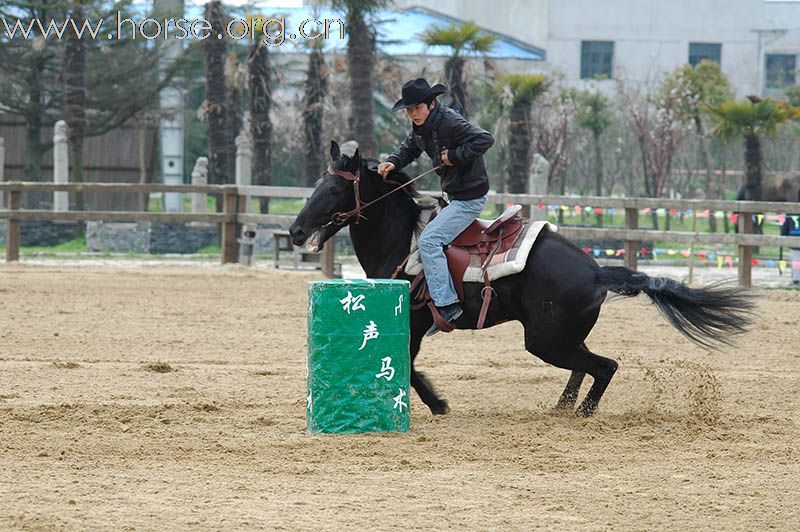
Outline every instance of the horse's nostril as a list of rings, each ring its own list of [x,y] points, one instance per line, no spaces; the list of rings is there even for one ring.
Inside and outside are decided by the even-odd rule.
[[[290,233],[292,240],[295,245],[302,245],[307,238],[306,234],[302,229],[298,228],[290,229]]]

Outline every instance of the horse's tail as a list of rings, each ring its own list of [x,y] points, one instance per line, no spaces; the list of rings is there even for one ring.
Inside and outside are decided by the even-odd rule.
[[[736,288],[724,287],[716,284],[701,288],[691,288],[677,281],[663,277],[652,277],[640,272],[636,272],[624,267],[600,267],[597,273],[598,282],[609,291],[625,296],[635,296],[642,292],[649,296],[653,302],[675,328],[695,343],[707,347],[713,347],[714,343],[722,343],[731,345],[730,335],[744,332],[752,322],[753,301],[750,294]]]

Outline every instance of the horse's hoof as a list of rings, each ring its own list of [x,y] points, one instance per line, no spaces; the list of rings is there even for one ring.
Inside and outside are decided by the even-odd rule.
[[[439,403],[430,406],[431,413],[435,415],[444,415],[449,413],[450,411],[447,401],[440,401]]]

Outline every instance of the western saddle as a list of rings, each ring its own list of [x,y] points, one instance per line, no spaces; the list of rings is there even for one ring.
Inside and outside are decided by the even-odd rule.
[[[445,250],[450,273],[459,299],[464,301],[463,280],[464,274],[470,263],[470,256],[479,257],[484,281],[484,287],[481,292],[482,304],[477,323],[477,329],[483,328],[494,291],[491,287],[487,269],[493,257],[498,253],[504,253],[511,248],[525,224],[525,220],[518,215],[522,208],[521,204],[508,207],[498,218],[491,220],[475,219]],[[446,321],[442,318],[432,301],[424,277],[424,272],[420,272],[413,280],[411,286],[412,299],[416,302],[411,307],[416,310],[426,305],[430,308],[438,328],[445,332],[450,332],[455,328],[453,324]],[[397,269],[393,277],[400,273],[409,259],[407,258]]]

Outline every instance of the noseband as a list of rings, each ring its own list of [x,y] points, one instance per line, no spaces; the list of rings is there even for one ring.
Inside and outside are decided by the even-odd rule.
[[[338,176],[353,182],[355,202],[355,208],[346,212],[338,212],[333,214],[331,220],[327,225],[334,224],[340,226],[344,225],[351,217],[356,217],[356,225],[361,219],[368,220],[361,211],[372,205],[434,171],[439,169],[442,165],[436,166],[430,169],[416,177],[398,186],[374,200],[367,202],[363,202],[360,198],[360,180],[361,172],[360,168],[354,173],[344,170],[333,169],[329,164],[327,169],[327,173]],[[387,181],[388,183],[397,184],[391,181]]]
[[[339,176],[353,183],[355,202],[355,208],[350,211],[333,213],[331,221],[332,223],[340,226],[345,224],[351,217],[356,216],[356,224],[362,219],[368,219],[360,212],[372,202],[365,204],[360,200],[360,168],[354,173],[347,171],[334,169],[329,165],[326,171],[330,174]]]

